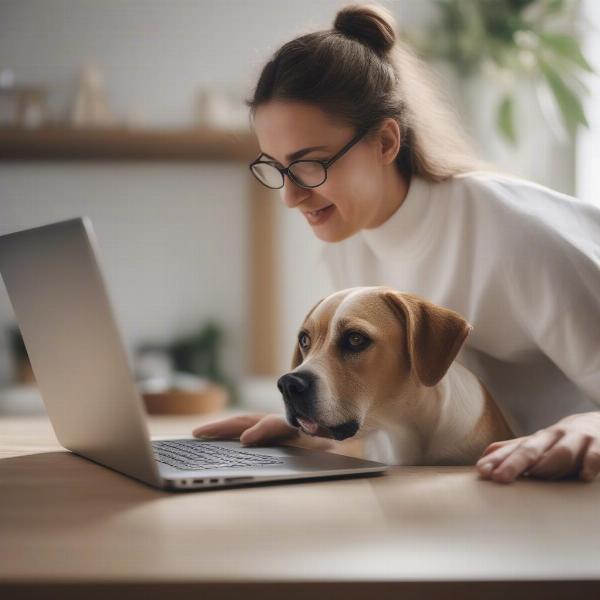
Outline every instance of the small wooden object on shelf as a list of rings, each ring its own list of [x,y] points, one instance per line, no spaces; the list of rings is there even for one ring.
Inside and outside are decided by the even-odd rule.
[[[12,101],[14,114],[13,121],[15,125],[10,128],[21,129],[36,128],[42,125],[46,118],[46,91],[44,88],[31,86],[20,86],[4,89],[0,89],[0,95],[8,98]]]

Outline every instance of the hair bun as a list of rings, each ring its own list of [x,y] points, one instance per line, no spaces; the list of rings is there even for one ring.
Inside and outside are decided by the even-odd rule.
[[[334,24],[334,29],[346,36],[354,39],[368,46],[381,56],[390,51],[396,40],[394,16],[386,9],[376,5],[350,5],[343,8],[337,13]]]

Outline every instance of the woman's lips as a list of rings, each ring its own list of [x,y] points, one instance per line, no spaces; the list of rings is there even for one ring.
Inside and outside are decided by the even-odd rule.
[[[330,204],[316,211],[305,212],[304,214],[311,225],[320,224],[326,220],[334,210],[334,205]]]
[[[309,211],[302,211],[305,212],[307,214],[315,215],[317,213],[326,208],[333,205],[330,203],[326,205],[324,205],[321,207],[320,208]]]

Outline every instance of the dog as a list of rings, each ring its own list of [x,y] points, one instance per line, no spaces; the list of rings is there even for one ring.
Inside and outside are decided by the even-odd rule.
[[[277,384],[284,400],[286,420],[290,425],[311,436],[330,438],[333,447],[342,447],[346,440],[361,440],[357,456],[393,465],[474,465],[491,442],[515,437],[486,387],[474,374],[455,360],[472,327],[459,313],[430,302],[415,294],[400,292],[388,286],[369,286],[344,289],[322,299],[307,314],[299,332],[290,371],[278,379]]]

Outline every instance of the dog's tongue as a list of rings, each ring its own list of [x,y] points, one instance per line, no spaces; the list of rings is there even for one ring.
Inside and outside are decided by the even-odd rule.
[[[317,423],[300,417],[297,417],[298,422],[300,423],[305,430],[312,434],[317,432],[317,431],[319,427]]]

